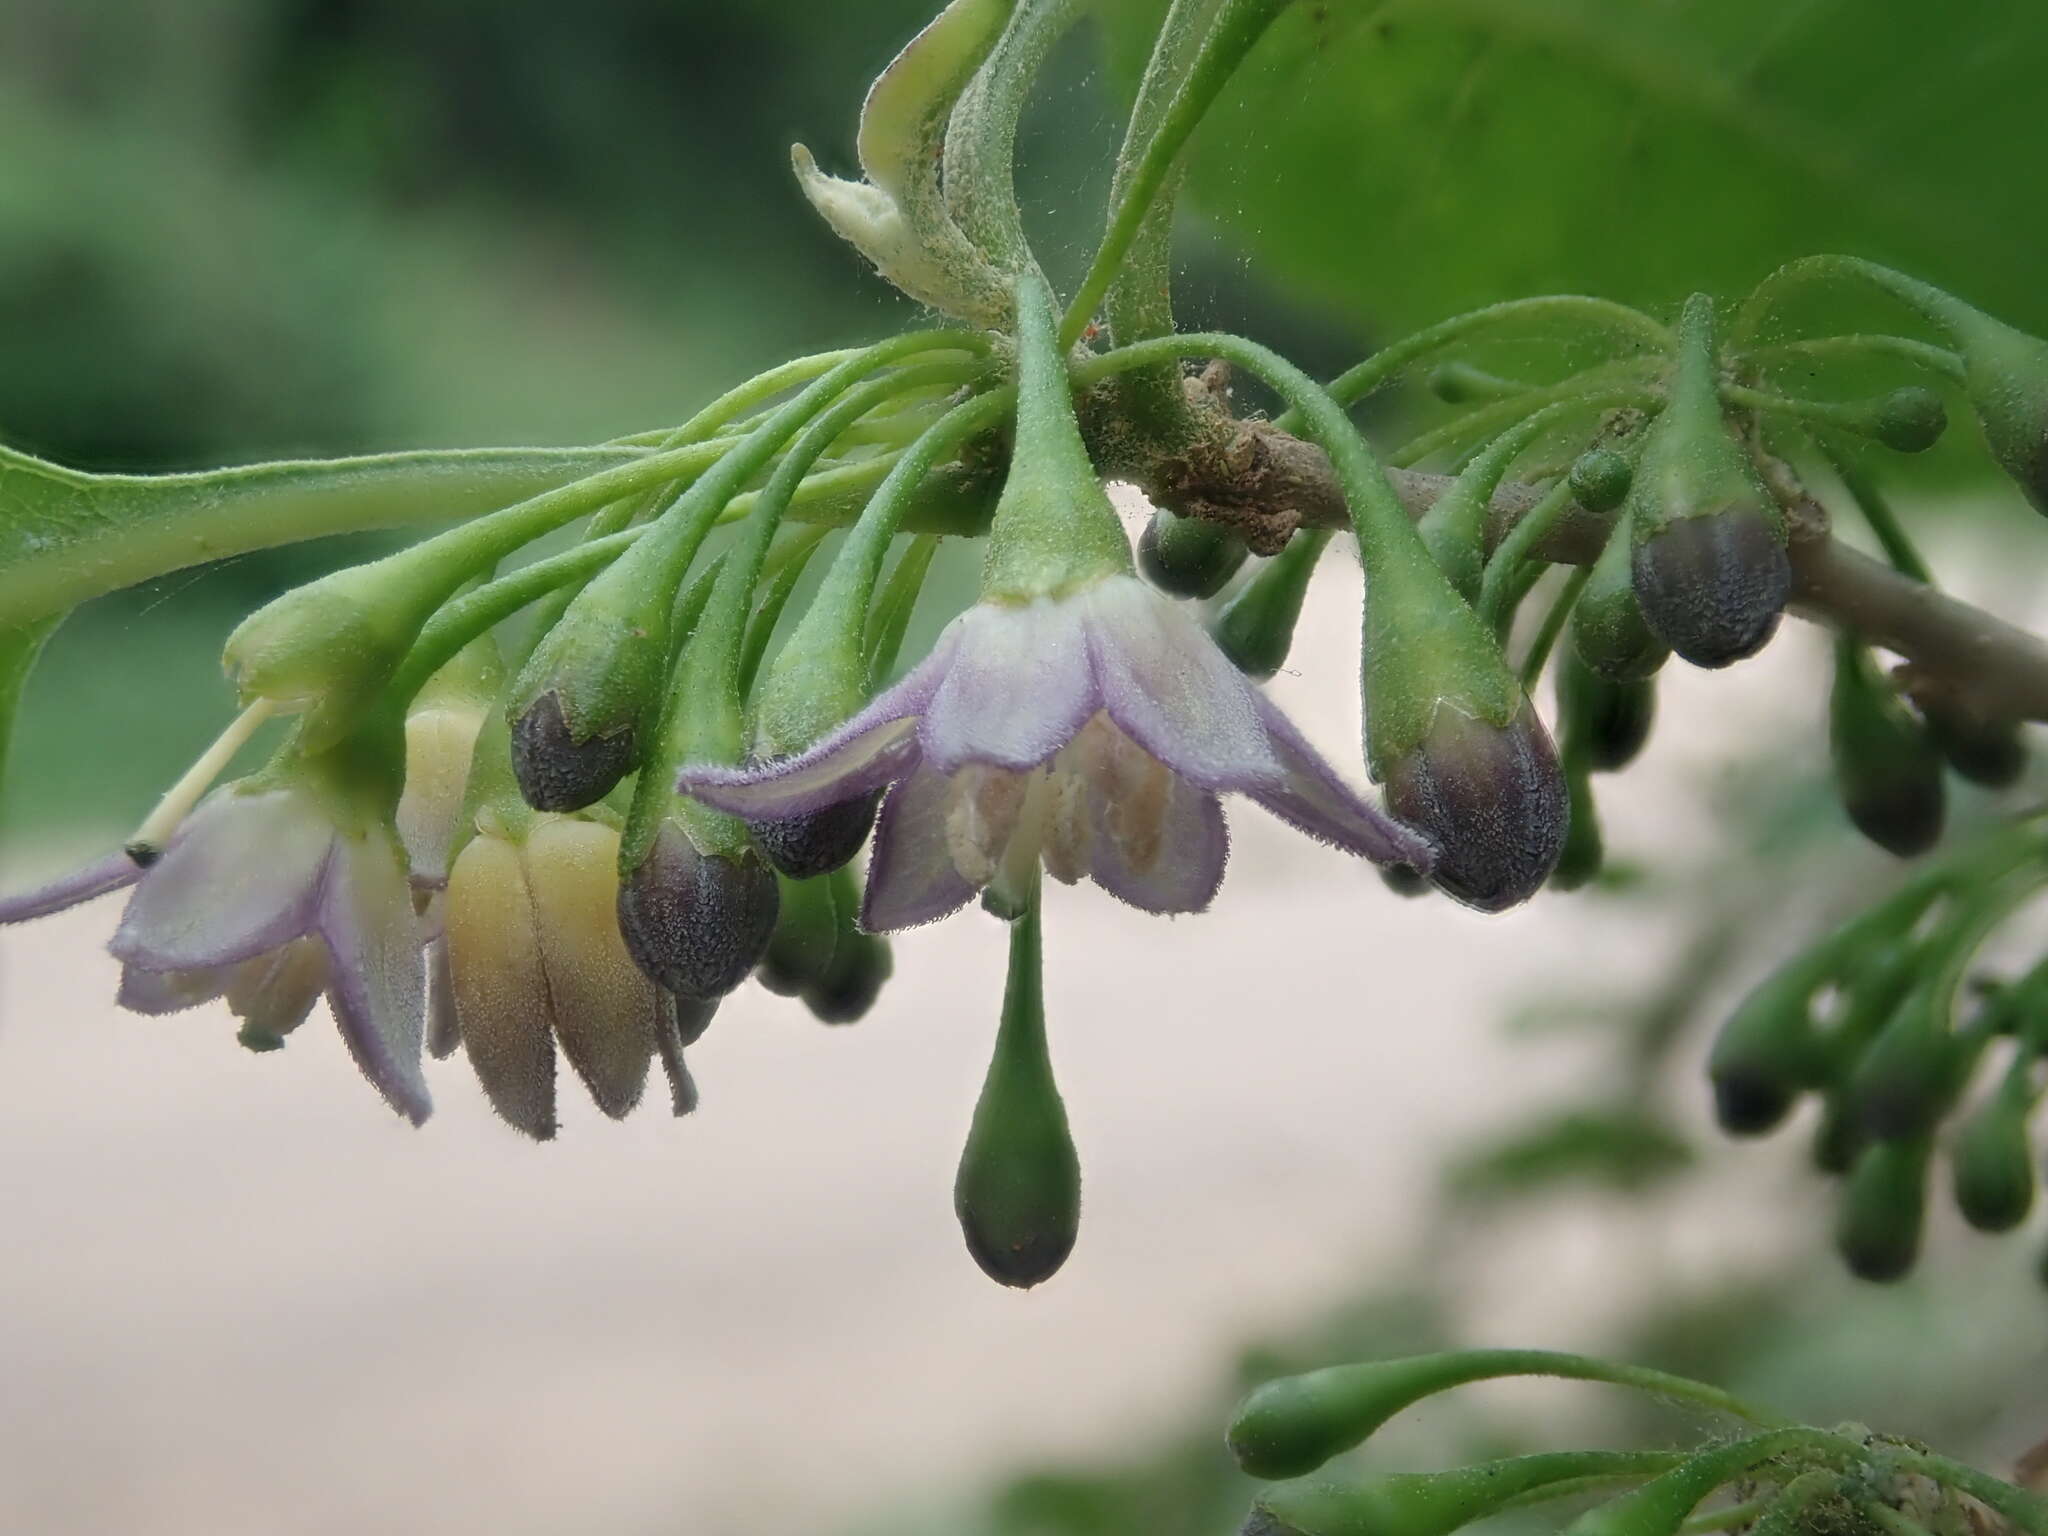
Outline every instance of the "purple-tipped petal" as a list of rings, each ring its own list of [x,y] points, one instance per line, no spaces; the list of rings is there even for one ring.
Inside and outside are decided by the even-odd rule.
[[[423,961],[405,867],[395,839],[375,831],[361,841],[340,844],[319,899],[319,928],[330,950],[329,997],[341,1033],[361,1071],[395,1109],[417,1125],[431,1114],[431,1100],[422,1069],[425,1006]]]
[[[871,932],[890,932],[937,920],[967,904],[975,890],[958,872],[948,851],[945,826],[952,781],[923,764],[891,789],[880,812],[861,915],[861,926]]]
[[[329,966],[327,948],[319,938],[302,938],[235,967],[226,986],[226,1000],[231,1010],[244,1022],[246,1033],[281,1041],[304,1022],[327,985]]]
[[[1353,791],[1306,741],[1278,707],[1262,695],[1258,699],[1259,711],[1273,746],[1286,768],[1286,779],[1276,787],[1247,787],[1245,793],[1279,818],[1313,838],[1381,864],[1404,864],[1425,875],[1434,866],[1434,846],[1420,833],[1385,814]]]
[[[1091,875],[1109,894],[1143,911],[1162,915],[1205,911],[1220,885],[1228,858],[1229,838],[1218,796],[1179,779],[1173,779],[1156,829],[1137,840],[1118,834],[1114,805],[1095,804],[1096,827],[1092,845]]]
[[[714,765],[685,766],[679,775],[678,790],[741,819],[761,821],[811,814],[872,793],[907,771],[917,752],[915,719],[906,717],[876,723],[851,736],[845,726],[802,754],[748,768]]]
[[[1205,788],[1249,790],[1255,785],[1275,785],[1285,776],[1260,717],[1258,693],[1182,607],[1132,578],[1109,578],[1072,601],[1086,605],[1090,655],[1102,704],[1123,731],[1180,775]]]
[[[109,948],[117,959],[153,970],[195,969],[237,963],[276,948],[308,931],[316,919],[323,874],[334,839],[334,829],[307,795],[290,790],[239,792],[232,788],[216,793],[191,816],[135,890]]]
[[[199,970],[151,971],[127,964],[123,968],[116,1002],[125,1010],[143,1015],[160,1016],[186,1010],[218,998],[226,988],[232,968],[218,968]]]
[[[1039,599],[1022,605],[981,603],[956,620],[958,638],[950,665],[919,723],[919,742],[925,762],[944,774],[972,761],[1019,771],[1040,765],[1067,743],[1098,707],[1082,611],[1073,600]]]
[[[134,883],[144,873],[124,852],[116,851],[81,868],[30,890],[0,899],[0,926],[35,919],[61,911]]]

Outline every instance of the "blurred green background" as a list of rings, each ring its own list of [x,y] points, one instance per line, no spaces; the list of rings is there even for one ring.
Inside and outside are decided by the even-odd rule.
[[[79,467],[146,470],[412,445],[590,441],[679,419],[720,386],[789,355],[883,334],[914,313],[834,241],[794,192],[786,150],[798,138],[845,174],[864,84],[930,11],[929,0],[589,0],[7,0],[0,21],[0,439]],[[1202,138],[1184,223],[1183,309],[1191,322],[1249,329],[1322,372],[1447,311],[1535,291],[1575,288],[1668,307],[1694,286],[1738,293],[1787,257],[1835,247],[1901,263],[2032,329],[2048,331],[2048,200],[2040,197],[2048,23],[2037,0],[1784,2],[1773,0],[1436,0],[1408,5],[1304,0],[1276,29]],[[129,823],[221,722],[218,642],[254,602],[372,545],[335,541],[176,575],[91,605],[62,629],[33,681],[6,797],[8,847],[77,846]],[[1639,1346],[1667,1362],[1760,1382],[1794,1408],[1827,1414],[1899,1408],[1907,1428],[1968,1437],[1982,1430],[2037,1352],[2040,1318],[1996,1301],[1967,1330],[1923,1292],[1840,1315],[1801,1300],[1810,1284],[1846,1308],[1823,1259],[1732,1295],[1708,1285],[1628,1308]],[[1228,1529],[1244,1495],[1213,1444],[1221,1397],[1174,1425],[1133,1426],[1162,1449],[1030,1477],[971,1515],[951,1506],[930,1528],[1020,1536]],[[1057,58],[1024,135],[1023,196],[1056,278],[1086,260],[1119,115],[1160,3],[1114,0]],[[1459,1326],[1427,1285],[1386,1287],[1247,1362],[1247,1371],[1450,1336]],[[1474,1174],[1433,1258],[1484,1269],[1498,1190]],[[1565,1187],[1632,1167],[1641,1145],[1563,1159]],[[1443,1445],[1513,1444],[1523,1430],[1457,1418]],[[2024,1350],[1986,1349],[2017,1314]],[[1713,878],[1739,880],[1751,844]]]

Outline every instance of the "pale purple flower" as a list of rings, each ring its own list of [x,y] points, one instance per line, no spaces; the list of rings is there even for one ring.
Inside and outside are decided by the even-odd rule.
[[[419,1124],[432,1109],[421,1065],[425,1002],[420,930],[402,852],[389,825],[371,816],[345,828],[306,785],[277,780],[223,787],[182,823],[160,858],[138,871],[126,857],[105,860],[39,890],[0,900],[0,924],[41,916],[131,883],[136,886],[109,948],[124,965],[120,1002],[135,1011],[161,1014],[225,995],[253,1044],[273,1044],[303,1019],[323,990],[359,1069],[400,1114]]]
[[[894,930],[944,917],[985,888],[1018,889],[1037,861],[1064,883],[1088,875],[1111,894],[1147,912],[1178,913],[1205,909],[1221,881],[1229,846],[1219,795],[1242,793],[1310,836],[1371,860],[1429,870],[1434,853],[1426,840],[1361,799],[1306,742],[1275,706],[1235,669],[1186,610],[1131,576],[1108,576],[1072,594],[1020,603],[983,602],[956,618],[912,673],[806,752],[751,768],[692,766],[680,774],[681,790],[743,819],[762,820],[808,814],[888,786],[875,837],[861,923],[873,932]]]

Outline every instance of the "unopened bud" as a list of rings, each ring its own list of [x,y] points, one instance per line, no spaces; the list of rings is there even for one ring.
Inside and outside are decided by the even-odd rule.
[[[1258,1530],[1307,1536],[1445,1536],[1492,1515],[1510,1503],[1556,1484],[1634,1473],[1639,1476],[1655,1468],[1656,1460],[1631,1453],[1581,1451],[1535,1454],[1464,1466],[1441,1472],[1379,1474],[1348,1482],[1293,1482],[1261,1491],[1248,1532]]]
[[[1773,973],[1749,993],[1717,1035],[1708,1063],[1718,1121],[1730,1135],[1749,1136],[1767,1133],[1783,1120],[1800,1092],[1814,1083],[1822,1067],[1822,1054],[1809,1009],[1818,984],[1801,958]]]
[[[1625,513],[1609,536],[1572,611],[1569,627],[1573,650],[1586,667],[1603,678],[1625,682],[1650,678],[1665,663],[1671,648],[1651,632],[1644,619],[1634,588],[1631,548],[1632,523]]]
[[[1553,889],[1564,892],[1577,890],[1597,878],[1604,863],[1604,847],[1588,772],[1583,767],[1567,773],[1569,792],[1568,828],[1563,847],[1549,882]]]
[[[1945,797],[1942,760],[1928,733],[1877,670],[1866,648],[1846,633],[1837,642],[1835,674],[1830,699],[1830,749],[1834,781],[1846,813],[1863,835],[1900,858],[1925,852],[1939,840],[1944,819]]]
[[[1950,768],[1966,780],[1991,789],[2007,788],[2025,772],[2029,755],[2017,721],[1985,718],[1945,695],[1931,695],[1920,701],[1928,733]]]
[[[2037,509],[2048,513],[2048,344],[1944,295],[1943,317],[1965,363],[1965,388],[1995,461],[2020,487]]]
[[[1219,524],[1202,518],[1180,516],[1162,509],[1155,512],[1138,539],[1137,558],[1140,571],[1155,586],[1173,596],[1200,599],[1215,595],[1243,564],[1249,552],[1241,539]]]
[[[1574,499],[1589,512],[1602,514],[1615,510],[1625,501],[1633,478],[1633,466],[1628,456],[1612,448],[1595,447],[1580,455],[1570,468],[1569,481]]]
[[[559,694],[548,691],[512,720],[512,764],[523,798],[537,810],[571,812],[598,802],[634,768],[638,734],[629,724],[608,734],[579,738],[568,723]]]
[[[749,851],[736,856],[700,853],[680,825],[664,820],[639,864],[625,874],[618,895],[619,927],[634,960],[657,985],[687,1001],[714,1001],[735,989],[761,959],[775,928],[779,899],[775,873]]]
[[[806,814],[748,823],[749,833],[765,858],[780,873],[798,881],[822,876],[844,866],[855,857],[866,842],[876,819],[881,794],[879,790]]]
[[[1562,850],[1569,818],[1569,793],[1550,737],[1527,700],[1507,726],[1493,726],[1444,702],[1420,745],[1392,764],[1384,780],[1390,812],[1429,837],[1440,850],[1432,879],[1450,896],[1481,911],[1498,912],[1530,898],[1549,876]]]
[[[1871,426],[1873,435],[1885,446],[1899,452],[1912,454],[1926,451],[1939,441],[1947,426],[1946,409],[1940,397],[1923,386],[1906,386],[1891,392],[1876,402],[1872,412]]]
[[[1836,1248],[1851,1271],[1860,1278],[1878,1282],[1895,1281],[1908,1273],[1917,1259],[1924,1222],[1931,1142],[1926,1136],[1871,1143],[1862,1151],[1843,1189],[1835,1233]]]
[[[832,1025],[851,1024],[866,1016],[893,972],[893,956],[887,939],[850,929],[840,934],[829,966],[820,978],[801,992],[804,1003],[820,1022]]]
[[[2024,1068],[1992,1095],[1963,1123],[1951,1151],[1952,1190],[1958,1209],[1972,1226],[1985,1232],[2004,1232],[2019,1226],[2028,1217],[2035,1199],[2034,1162],[2028,1136],[2028,1123],[2034,1104]]]
[[[1565,755],[1582,759],[1590,770],[1612,772],[1626,767],[1643,749],[1654,721],[1656,697],[1654,680],[1646,677],[1618,683],[1597,673],[1573,650],[1558,659],[1556,673],[1560,734]]]
[[[1219,648],[1243,673],[1262,681],[1278,672],[1287,659],[1314,567],[1330,536],[1327,530],[1304,530],[1298,531],[1284,548],[1262,566],[1229,601],[1211,627]]]
[[[1971,1041],[1949,1028],[1950,995],[1937,984],[1914,985],[1857,1064],[1849,1084],[1864,1131],[1881,1140],[1904,1140],[1928,1135],[1951,1110],[1977,1057]]]
[[[840,930],[835,909],[832,882],[825,879],[794,880],[782,878],[777,921],[757,971],[757,979],[765,989],[782,996],[798,996],[804,988],[817,982],[829,968]]]
[[[1710,513],[1680,517],[1645,536],[1639,534],[1633,554],[1634,587],[1645,623],[1675,654],[1699,667],[1720,668],[1757,653],[1770,640],[1791,590],[1791,569],[1785,547],[1782,518],[1757,501],[1729,506]]]
[[[1413,898],[1427,895],[1433,888],[1428,876],[1406,864],[1381,865],[1378,872],[1383,883],[1392,893],[1405,898]]]

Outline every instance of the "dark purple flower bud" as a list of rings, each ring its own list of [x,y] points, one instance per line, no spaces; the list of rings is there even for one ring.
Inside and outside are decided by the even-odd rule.
[[[1655,717],[1656,692],[1653,677],[1618,682],[1598,674],[1573,650],[1558,658],[1556,673],[1560,734],[1566,756],[1582,759],[1589,770],[1611,772],[1625,768],[1644,748]]]
[[[1490,725],[1447,705],[1440,707],[1423,743],[1395,763],[1384,782],[1390,812],[1431,839],[1440,852],[1432,875],[1436,884],[1455,899],[1483,911],[1498,912],[1530,898],[1548,878],[1562,851],[1570,813],[1568,788],[1548,733],[1527,701],[1506,727]]]
[[[628,728],[579,740],[566,720],[559,696],[552,691],[543,694],[512,722],[512,765],[523,798],[538,811],[571,812],[592,805],[609,793],[635,767],[637,732]]]
[[[1919,699],[1929,735],[1950,768],[1963,778],[1982,787],[1997,789],[2011,786],[2025,771],[2029,755],[2017,721],[1987,719],[1947,696],[1932,695]]]
[[[618,899],[620,929],[632,958],[657,985],[685,1000],[714,1001],[736,988],[760,960],[772,936],[780,903],[774,872],[749,852],[738,857],[700,853],[680,826],[671,821],[663,823],[642,861],[623,877]]]
[[[876,818],[882,791],[875,790],[812,812],[747,823],[755,843],[770,864],[782,874],[796,880],[812,879],[840,868],[852,860],[866,842]]]
[[[1201,599],[1215,595],[1243,564],[1249,552],[1243,542],[1225,527],[1201,518],[1183,517],[1162,509],[1155,512],[1139,537],[1136,557],[1140,571],[1156,587],[1173,596]]]
[[[1391,864],[1380,867],[1379,873],[1383,882],[1392,893],[1405,898],[1414,898],[1428,894],[1432,887],[1428,877],[1411,866],[1404,864]]]
[[[1791,590],[1791,570],[1780,522],[1758,505],[1735,505],[1715,513],[1677,518],[1636,543],[1632,560],[1634,590],[1645,621],[1653,633],[1683,659],[1700,667],[1719,668],[1757,653],[1770,640]]]

